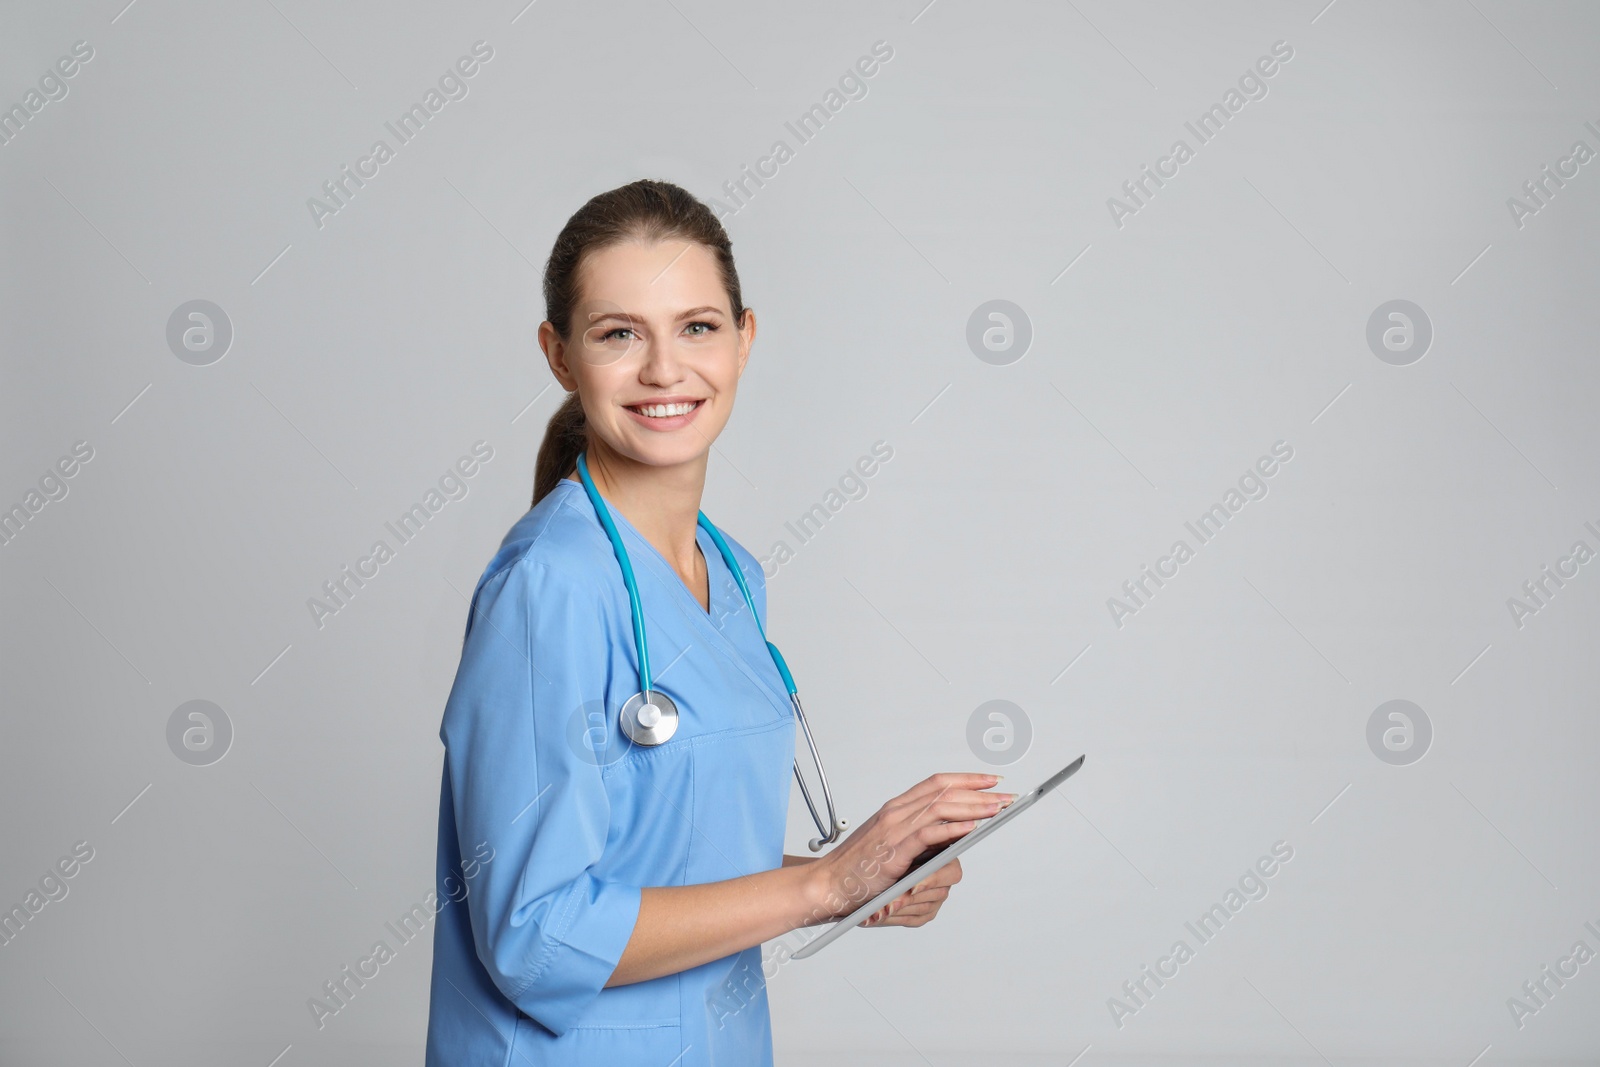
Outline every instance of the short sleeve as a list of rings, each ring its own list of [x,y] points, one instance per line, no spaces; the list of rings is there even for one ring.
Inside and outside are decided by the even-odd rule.
[[[475,595],[458,671],[446,708],[442,729],[458,838],[464,859],[490,845],[493,858],[473,881],[466,898],[477,956],[502,995],[557,1036],[572,1026],[609,980],[633,931],[640,907],[641,888],[597,877],[610,822],[610,807],[598,764],[569,742],[566,731],[585,705],[603,699],[608,671],[608,636],[597,604],[572,578],[542,561],[522,558],[487,577]]]

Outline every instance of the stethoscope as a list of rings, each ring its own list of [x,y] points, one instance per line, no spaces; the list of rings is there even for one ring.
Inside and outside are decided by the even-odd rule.
[[[633,743],[643,746],[657,746],[669,740],[678,728],[679,714],[675,704],[663,692],[652,690],[647,641],[640,598],[630,560],[619,533],[590,476],[585,453],[580,453],[575,463],[585,491],[615,551],[630,600],[634,637],[638,656],[641,691],[625,701],[619,716],[621,730]],[[786,688],[816,768],[824,798],[828,822],[824,824],[795,759],[794,774],[812,818],[822,836],[808,842],[813,853],[839,839],[848,823],[836,817],[831,791],[793,679],[779,650],[766,637],[741,568],[725,540],[702,511],[698,513],[698,525],[709,533],[741,591]]]

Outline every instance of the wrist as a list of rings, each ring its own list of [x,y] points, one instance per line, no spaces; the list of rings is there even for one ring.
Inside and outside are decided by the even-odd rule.
[[[836,897],[825,857],[808,858],[797,857],[801,862],[795,864],[798,886],[795,902],[797,907],[797,928],[819,924],[833,919],[836,906],[830,906],[831,899]]]

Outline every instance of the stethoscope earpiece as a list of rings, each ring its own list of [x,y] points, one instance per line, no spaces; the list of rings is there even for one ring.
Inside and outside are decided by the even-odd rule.
[[[838,839],[848,827],[847,820],[837,818],[836,823],[837,831],[831,835],[831,840],[825,841],[820,838],[813,838],[808,843],[808,848],[813,852],[820,852],[825,844],[833,843],[831,842]]]

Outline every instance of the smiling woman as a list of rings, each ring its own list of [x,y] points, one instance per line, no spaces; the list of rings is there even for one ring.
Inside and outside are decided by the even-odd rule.
[[[707,447],[725,425],[756,329],[754,312],[744,307],[729,238],[710,212],[681,189],[666,183],[638,182],[595,198],[568,222],[551,253],[543,289],[549,316],[538,336],[554,375],[569,395],[553,417],[536,468],[534,505],[574,470],[577,456],[588,444],[588,419],[619,432],[626,422],[653,432],[649,435],[618,433],[620,452],[636,460],[679,461]],[[610,496],[607,474],[620,457],[606,454],[612,435],[604,433],[590,457],[601,490]],[[694,425],[693,433],[653,437]]]
[[[567,392],[539,451],[532,507],[509,531],[474,592],[459,668],[440,727],[446,750],[438,831],[437,878],[459,877],[463,841],[487,841],[499,857],[462,907],[438,916],[426,1059],[429,1066],[525,1063],[655,1067],[772,1064],[771,1027],[764,985],[730,1013],[723,993],[730,975],[760,976],[762,944],[798,928],[831,921],[902,878],[916,855],[961,836],[1009,800],[989,774],[937,774],[893,799],[846,837],[829,800],[827,825],[799,780],[828,852],[819,859],[782,853],[800,707],[782,659],[765,638],[766,582],[756,557],[699,513],[711,445],[727,424],[756,332],[755,313],[743,305],[728,236],[706,205],[670,183],[642,180],[592,198],[561,230],[547,265],[539,343],[552,373]],[[952,862],[886,907],[871,925],[920,926],[933,918],[961,872]],[[668,653],[651,670],[650,649]]]

